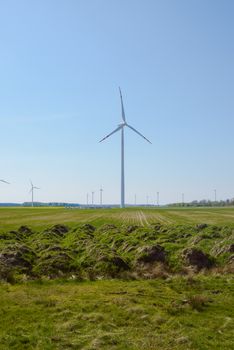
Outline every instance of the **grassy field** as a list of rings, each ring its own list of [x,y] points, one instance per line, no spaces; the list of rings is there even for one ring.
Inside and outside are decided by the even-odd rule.
[[[158,222],[164,224],[188,224],[203,223],[219,225],[224,224],[234,224],[234,208],[164,208],[162,209],[158,208],[154,209],[142,208],[112,209],[76,209],[54,208],[0,208],[0,230],[5,229],[15,229],[22,225],[27,225],[33,228],[44,228],[56,224],[66,224],[72,227],[73,226],[79,223],[90,223],[99,226],[105,223],[124,224],[134,224],[147,226],[152,223]]]
[[[5,350],[20,349],[26,350],[33,349],[47,350],[62,349],[107,350],[113,349],[124,350],[168,350],[172,349],[181,350],[229,350],[233,349],[234,326],[233,317],[233,280],[228,277],[214,277],[198,276],[194,278],[177,277],[164,281],[160,279],[148,281],[103,281],[79,283],[75,282],[59,282],[29,283],[13,285],[4,284],[0,285],[0,348]]]
[[[233,348],[234,326],[234,285],[233,272],[234,208],[164,209],[151,209],[147,208],[125,209],[89,210],[54,208],[0,208],[0,350],[59,350],[65,349],[102,350],[220,350],[229,350]]]

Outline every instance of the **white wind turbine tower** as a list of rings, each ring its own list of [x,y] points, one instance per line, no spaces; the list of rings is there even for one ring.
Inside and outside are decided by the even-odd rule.
[[[100,192],[100,206],[102,206],[102,201],[103,193],[103,189],[101,185]]]
[[[101,140],[98,142],[101,142],[108,138],[108,137],[121,130],[121,208],[124,208],[125,206],[125,185],[124,166],[124,128],[127,127],[131,129],[136,133],[143,138],[148,142],[151,144],[151,142],[144,136],[134,128],[127,123],[126,121],[123,103],[122,94],[120,88],[119,89],[121,102],[122,116],[122,121],[114,131],[109,134]]]
[[[41,189],[33,185],[32,181],[30,180],[31,185],[31,189],[30,189],[29,193],[32,193],[32,197],[31,204],[32,208],[34,205],[34,189]]]
[[[92,207],[94,204],[94,193],[96,192],[93,191],[91,192],[92,196]]]

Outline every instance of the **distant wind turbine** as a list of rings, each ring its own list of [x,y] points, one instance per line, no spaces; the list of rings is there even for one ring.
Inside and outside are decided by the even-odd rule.
[[[31,187],[31,188],[29,192],[30,193],[32,194],[31,206],[33,207],[34,205],[34,189],[41,189],[33,185],[32,181],[30,179]]]
[[[159,192],[157,192],[157,206],[159,206]]]
[[[2,182],[6,184],[10,184],[10,183],[2,179],[0,179],[0,182]]]
[[[184,207],[184,193],[182,193],[182,204]]]
[[[122,122],[120,123],[116,129],[106,136],[101,140],[98,142],[102,142],[103,141],[115,133],[121,130],[121,204],[121,208],[124,208],[125,206],[125,185],[124,166],[124,128],[127,127],[134,131],[136,133],[144,139],[151,144],[151,142],[143,135],[134,128],[127,123],[126,121],[124,109],[122,95],[120,87],[119,89],[121,102],[122,116]]]
[[[100,204],[102,207],[102,199],[103,189],[101,185],[100,192]]]

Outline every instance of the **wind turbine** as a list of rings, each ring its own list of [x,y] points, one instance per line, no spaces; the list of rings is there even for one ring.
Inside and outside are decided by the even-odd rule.
[[[217,192],[215,188],[214,191],[214,197],[216,203],[217,197]]]
[[[31,185],[31,189],[30,189],[29,193],[32,193],[32,197],[31,204],[32,208],[34,205],[34,189],[41,189],[33,185],[32,181],[30,180]]]
[[[99,142],[103,141],[115,133],[121,130],[121,204],[121,208],[125,208],[125,185],[124,166],[124,128],[127,127],[134,131],[136,133],[144,139],[151,144],[151,142],[143,135],[134,128],[127,123],[125,116],[125,115],[122,96],[121,89],[119,88],[121,102],[122,116],[122,121],[118,126],[116,129],[106,136],[101,140]]]
[[[159,192],[157,192],[157,206],[159,206]]]
[[[184,206],[184,193],[182,193],[182,206]]]
[[[0,182],[2,182],[6,184],[10,184],[10,183],[2,179],[0,179]]]
[[[100,192],[100,206],[102,206],[102,199],[103,189],[101,185]]]

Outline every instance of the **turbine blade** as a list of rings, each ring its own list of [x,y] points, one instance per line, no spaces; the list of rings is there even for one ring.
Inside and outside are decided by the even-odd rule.
[[[123,126],[121,126],[123,125],[119,126],[112,132],[99,141],[100,142],[104,141],[106,139],[112,135],[113,134],[120,130]]]
[[[30,183],[33,188],[33,184],[31,179],[30,178]]]
[[[37,189],[41,189],[35,186],[32,188]]]
[[[152,144],[151,141],[150,141],[143,135],[134,128],[131,126],[127,124],[127,126],[135,132],[140,136],[145,139],[145,140],[151,144]]]
[[[5,184],[10,184],[10,183],[2,179],[1,178],[0,182],[7,183]]]
[[[125,123],[126,122],[125,113],[123,103],[122,95],[120,87],[119,88],[120,95],[121,101],[122,114],[122,118]]]

